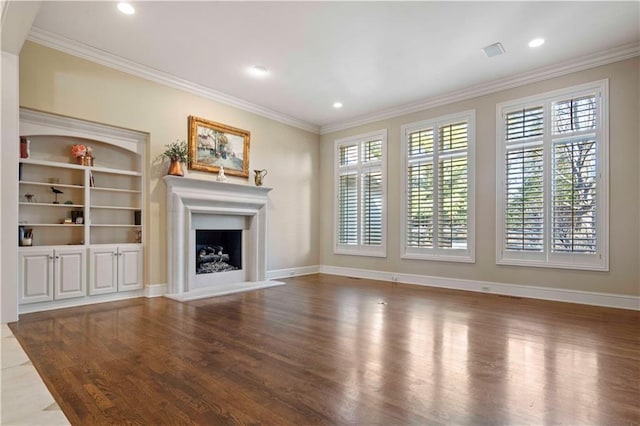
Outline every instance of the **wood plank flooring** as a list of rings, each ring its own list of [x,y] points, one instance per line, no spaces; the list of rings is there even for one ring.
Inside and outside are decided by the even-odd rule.
[[[272,425],[303,424],[524,424],[615,425],[640,424],[640,312],[409,286],[325,275],[315,275],[287,279],[287,286],[185,303],[163,299],[139,299],[24,315],[11,328],[72,425],[119,424],[268,424]]]

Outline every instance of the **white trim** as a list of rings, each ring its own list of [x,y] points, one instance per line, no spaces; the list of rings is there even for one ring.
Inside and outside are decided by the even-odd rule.
[[[233,283],[227,283],[218,285],[211,287],[199,288],[188,292],[171,294],[164,294],[166,298],[182,302],[197,300],[214,297],[229,295],[238,293],[265,289],[273,287],[285,285],[286,283],[278,281],[249,281],[251,282]]]
[[[35,43],[99,64],[151,81],[227,105],[265,117],[303,130],[318,134],[320,130],[319,126],[226,94],[135,62],[59,35],[37,27],[33,25],[27,39]]]
[[[26,304],[19,305],[19,315],[23,314],[53,310],[72,307],[84,306],[101,303],[125,300],[143,297],[145,296],[145,290],[141,289],[132,291],[116,293],[116,292],[108,294],[87,296],[79,298],[62,300],[57,300],[49,302]]]
[[[390,272],[321,265],[319,273],[391,282],[441,288],[496,294],[511,296],[562,302],[608,307],[640,311],[640,296],[581,291],[544,287],[461,279]]]
[[[365,133],[334,140],[333,152],[334,178],[333,246],[333,253],[339,255],[353,255],[358,256],[381,257],[387,257],[387,197],[387,141],[388,133],[386,128],[379,130]],[[360,156],[362,143],[378,139],[382,140],[382,160],[371,164],[371,169],[380,169],[382,176],[382,205],[381,246],[364,245],[360,244],[360,232],[362,223],[360,219],[361,209],[361,172],[369,168],[369,164],[362,164]],[[358,245],[339,245],[338,239],[339,189],[340,166],[339,161],[339,146],[358,145],[358,164],[343,167],[357,174],[357,186],[358,240]]]
[[[476,132],[476,109],[456,113],[402,125],[400,133],[402,164],[400,184],[401,204],[400,231],[400,259],[411,259],[471,263],[475,263],[475,186],[476,178],[475,174]],[[408,202],[407,187],[407,174],[409,163],[407,152],[407,136],[409,132],[429,127],[434,127],[434,144],[437,143],[436,135],[440,126],[459,121],[467,121],[468,143],[466,151],[467,163],[467,249],[444,249],[436,247],[432,249],[407,248],[407,206]],[[438,149],[434,146],[433,174],[438,174],[438,168],[436,164]],[[438,206],[436,205],[434,210],[437,214]]]
[[[500,79],[435,96],[413,103],[387,109],[346,121],[321,126],[320,131],[322,135],[408,114],[433,108],[521,86],[620,61],[640,56],[640,43],[631,43],[611,49],[573,59],[563,62],[512,76],[504,79]]]
[[[572,73],[640,56],[640,43],[632,43],[523,73],[504,79],[500,79],[435,96],[416,102],[387,109],[346,121],[321,126],[298,119],[171,75],[89,46],[34,26],[27,37],[29,41],[133,75],[228,105],[304,130],[317,134],[325,134],[444,105]]]
[[[162,283],[160,284],[149,284],[144,287],[144,296],[148,298],[153,298],[162,296],[167,293],[167,289],[168,287],[166,283]]]
[[[604,79],[533,95],[496,104],[496,229],[495,233],[496,243],[496,265],[506,265],[601,271],[609,271],[609,138],[609,79]],[[597,251],[594,255],[582,254],[559,254],[551,252],[551,204],[552,144],[559,137],[552,134],[551,110],[553,101],[563,97],[596,92],[599,96],[597,126],[595,132],[598,143],[597,160],[599,178],[597,188]],[[542,252],[531,253],[506,250],[504,242],[505,202],[505,154],[508,146],[505,141],[504,116],[508,112],[538,103],[544,107],[544,135],[540,138],[544,156],[543,165],[545,196],[544,194],[544,248]]]
[[[60,135],[91,139],[105,142],[142,155],[144,144],[147,139],[148,133],[141,132],[112,126],[70,117],[63,116],[51,113],[37,111],[25,108],[20,108],[20,133],[22,136],[41,135],[52,135],[56,136]]]
[[[319,272],[319,265],[314,265],[312,266],[298,267],[275,270],[271,270],[267,271],[266,275],[266,279],[270,280],[297,276],[301,276],[315,274]]]

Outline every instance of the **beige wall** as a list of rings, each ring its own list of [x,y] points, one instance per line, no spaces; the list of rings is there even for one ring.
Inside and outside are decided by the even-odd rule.
[[[264,185],[271,188],[268,215],[268,270],[317,265],[319,260],[318,247],[318,181],[313,178],[319,174],[319,136],[263,117],[136,77],[32,43],[26,43],[20,54],[20,106],[146,132],[150,135],[147,149],[146,182],[148,193],[145,212],[147,225],[145,238],[146,284],[166,283],[166,244],[165,185],[161,178],[166,174],[167,164],[158,165],[154,160],[164,149],[164,145],[179,139],[187,139],[187,116],[193,115],[251,131],[250,158],[250,169],[269,169]],[[200,172],[188,172],[189,177],[214,180],[216,175]],[[254,184],[244,179],[229,177],[233,183]]]
[[[586,291],[640,296],[639,259],[639,188],[640,180],[638,168],[640,138],[638,123],[640,115],[639,97],[640,65],[638,58],[624,61],[472,99],[321,136],[321,169],[320,178],[322,190],[320,205],[324,206],[320,227],[320,263],[326,265],[423,275],[559,288]],[[496,104],[502,102],[605,78],[609,78],[610,85],[610,272],[596,272],[495,265],[495,254],[496,122]],[[476,109],[476,263],[472,264],[409,260],[400,260],[400,203],[401,159],[400,128],[403,124],[469,110]],[[387,259],[333,255],[333,152],[333,140],[383,128],[388,129],[388,224]]]

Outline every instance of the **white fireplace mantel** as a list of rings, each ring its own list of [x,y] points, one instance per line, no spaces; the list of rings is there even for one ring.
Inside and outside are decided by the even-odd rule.
[[[284,284],[276,281],[266,281],[266,255],[267,208],[269,188],[172,176],[167,175],[163,178],[167,186],[167,272],[168,286],[167,297],[182,301],[233,293]],[[193,214],[219,216],[242,216],[247,219],[248,227],[245,231],[249,242],[243,249],[244,264],[247,280],[235,283],[213,284],[209,287],[203,288],[196,287],[195,262],[195,231],[193,227]]]

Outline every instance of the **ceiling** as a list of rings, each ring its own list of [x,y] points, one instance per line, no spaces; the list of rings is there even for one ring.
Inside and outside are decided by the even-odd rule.
[[[58,36],[221,93],[268,111],[290,117],[319,128],[324,128],[464,89],[505,79],[538,69],[622,46],[637,44],[640,40],[640,2],[252,2],[191,2],[143,1],[133,2],[136,14],[128,16],[118,12],[116,2],[92,1],[44,1],[31,30]],[[507,51],[504,55],[487,58],[480,48],[499,41]],[[270,72],[265,78],[255,79],[246,71],[253,65],[265,66]],[[526,44],[535,37],[543,37],[547,43],[534,50]],[[342,101],[344,108],[334,109],[332,103]]]

